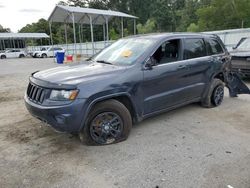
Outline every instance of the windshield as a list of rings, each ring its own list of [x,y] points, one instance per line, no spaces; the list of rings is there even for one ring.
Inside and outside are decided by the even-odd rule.
[[[250,38],[246,38],[237,48],[237,49],[242,50],[249,50],[250,48]]]
[[[114,64],[126,65],[130,65],[134,63],[144,52],[154,44],[155,40],[151,39],[140,39],[133,38],[129,39],[122,39],[114,43],[110,46],[108,47],[92,58],[93,61]]]

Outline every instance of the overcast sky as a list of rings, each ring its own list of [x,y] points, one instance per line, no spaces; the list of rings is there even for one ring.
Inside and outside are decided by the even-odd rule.
[[[0,0],[0,25],[1,25],[5,28],[10,28],[12,32],[16,32],[26,25],[31,23],[36,22],[41,18],[43,18],[47,19],[51,13],[55,6],[60,0]]]

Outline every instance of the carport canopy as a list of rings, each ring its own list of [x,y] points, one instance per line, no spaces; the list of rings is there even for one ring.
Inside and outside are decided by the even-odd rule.
[[[11,39],[34,39],[49,38],[49,36],[45,33],[0,33],[0,40]]]
[[[94,42],[93,29],[93,25],[103,25],[104,39],[109,40],[109,33],[108,24],[111,19],[115,17],[120,17],[121,19],[121,24],[122,38],[124,34],[123,23],[123,18],[129,18],[134,20],[134,34],[136,34],[136,19],[139,17],[134,16],[124,13],[116,11],[87,8],[69,6],[57,5],[49,17],[48,20],[50,24],[50,28],[51,42],[53,44],[52,34],[51,30],[51,26],[52,22],[57,22],[66,24],[68,23],[72,23],[73,25],[74,39],[75,46],[76,44],[76,33],[75,24],[88,24],[90,25],[91,33],[92,49],[94,54]],[[66,44],[67,42],[67,35],[66,26],[65,28],[65,34]],[[106,36],[105,37],[105,33],[106,31]],[[105,29],[106,26],[106,30]]]
[[[49,36],[45,33],[0,33],[0,50],[4,50],[9,46],[13,48],[19,47],[19,41],[15,42],[17,40],[21,40],[20,45],[21,46],[25,46],[25,42],[23,42],[27,39],[40,39],[49,38]]]
[[[94,25],[102,25],[106,23],[106,19],[110,20],[114,17],[137,19],[137,17],[125,13],[109,10],[104,10],[98,9],[86,8],[67,6],[57,5],[54,9],[48,20],[51,22],[72,23],[90,24],[89,16],[90,18],[91,16]],[[74,20],[72,19],[71,14],[74,14]]]

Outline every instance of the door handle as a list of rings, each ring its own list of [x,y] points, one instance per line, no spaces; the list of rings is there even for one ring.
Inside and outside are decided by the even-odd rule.
[[[222,57],[218,59],[224,63],[225,61],[226,63],[226,57]]]
[[[178,66],[179,71],[181,69],[186,69],[187,67],[187,65],[182,65]]]

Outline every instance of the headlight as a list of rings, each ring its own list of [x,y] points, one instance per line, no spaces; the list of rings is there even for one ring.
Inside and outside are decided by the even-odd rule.
[[[77,96],[79,91],[77,90],[52,90],[51,94],[50,95],[50,99],[53,100],[60,101],[71,100],[75,100]]]

